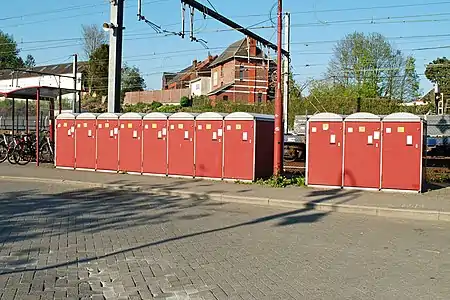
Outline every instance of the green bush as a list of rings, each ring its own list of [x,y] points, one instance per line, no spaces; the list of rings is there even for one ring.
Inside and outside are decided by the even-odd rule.
[[[191,106],[191,104],[190,100],[187,96],[183,96],[180,100],[180,106],[183,107],[187,107]]]
[[[157,111],[167,113],[175,113],[181,110],[180,106],[176,105],[163,105],[157,109]]]
[[[163,104],[159,102],[155,101],[153,102],[152,102],[150,106],[151,106],[152,110],[156,110],[162,106],[163,106]]]

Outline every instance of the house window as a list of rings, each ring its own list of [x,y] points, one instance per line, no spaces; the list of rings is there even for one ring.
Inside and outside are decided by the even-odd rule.
[[[257,98],[258,96],[258,102],[262,102],[262,93],[258,93]]]
[[[240,65],[239,73],[239,77],[240,81],[243,81],[244,79],[244,75],[245,67],[242,65]]]
[[[221,66],[220,71],[220,75],[223,79],[223,66]]]
[[[213,75],[213,86],[217,86],[218,82],[218,76],[217,72],[214,72]]]
[[[224,95],[223,98],[224,101],[228,101],[228,96],[226,95]]]

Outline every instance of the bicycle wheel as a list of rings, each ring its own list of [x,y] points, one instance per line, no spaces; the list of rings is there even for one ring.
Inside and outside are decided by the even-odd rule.
[[[17,160],[18,162],[20,159],[20,155],[18,150],[14,148],[10,148],[7,156],[8,162],[12,164],[17,164]]]
[[[40,158],[42,162],[52,163],[54,161],[53,152],[50,145],[46,141],[40,148],[39,154],[40,152]]]
[[[35,153],[32,149],[32,148],[25,144],[20,144],[15,146],[14,152],[18,154],[16,156],[15,154],[16,163],[19,165],[25,165],[29,163],[33,158]]]
[[[8,146],[3,142],[1,142],[0,145],[0,163],[4,162],[7,159],[8,155]]]

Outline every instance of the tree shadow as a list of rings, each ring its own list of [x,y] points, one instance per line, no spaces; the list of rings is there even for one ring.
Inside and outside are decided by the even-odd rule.
[[[227,204],[210,201],[208,194],[198,196],[180,197],[169,192],[165,195],[157,195],[150,193],[134,192],[94,188],[75,190],[53,194],[39,194],[37,190],[3,193],[0,197],[0,205],[2,209],[0,213],[0,242],[5,246],[13,242],[25,241],[36,237],[48,239],[55,236],[66,235],[73,232],[96,233],[107,230],[128,229],[132,227],[166,223],[177,218],[183,220],[193,220],[213,216],[215,208],[221,208]],[[335,204],[348,202],[358,196],[359,191],[328,190],[330,191],[313,191],[306,197],[319,197],[308,202],[304,208],[265,216],[228,226],[215,228],[163,239],[104,254],[78,258],[61,263],[51,264],[40,267],[30,265],[33,261],[26,259],[20,260],[13,265],[0,261],[0,265],[5,265],[0,275],[29,271],[39,271],[76,265],[110,257],[145,248],[194,237],[248,226],[252,226],[267,222],[273,222],[272,226],[289,226],[302,223],[311,223],[319,221],[333,211],[332,205],[328,211],[309,214],[319,204],[333,200]],[[188,209],[192,207],[201,208],[208,212],[196,212],[191,214]]]

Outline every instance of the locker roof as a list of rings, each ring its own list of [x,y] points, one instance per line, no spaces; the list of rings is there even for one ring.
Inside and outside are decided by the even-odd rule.
[[[119,119],[119,118],[121,114],[115,113],[103,113],[99,115],[98,114],[97,119],[103,119],[103,120],[107,119],[111,119],[115,120]]]
[[[145,114],[141,113],[130,112],[126,113],[125,113],[120,116],[119,119],[126,120],[142,120]]]
[[[85,112],[87,113],[82,113],[77,116],[76,119],[89,120],[94,120],[98,118],[96,117],[100,114],[91,113]]]
[[[175,113],[170,116],[169,115],[169,120],[194,120],[197,115],[199,115],[200,114],[196,113],[180,112],[176,112],[178,113]]]
[[[225,120],[274,120],[274,116],[272,115],[260,114],[256,114],[244,112],[235,112],[228,114],[225,118]]]
[[[197,116],[196,115],[196,120],[223,120],[227,114],[223,113],[211,112],[205,112],[203,113],[202,113]]]
[[[309,119],[309,121],[343,121],[343,117],[340,115],[332,113],[317,113],[319,114],[312,115]]]
[[[76,117],[80,114],[76,113],[69,113],[65,112],[67,113],[62,113],[58,115],[56,119],[76,119]]]
[[[422,118],[421,117],[410,113],[400,112],[399,113],[395,113],[388,115],[387,116],[383,118],[383,122],[418,122],[422,121]]]
[[[374,122],[379,122],[381,121],[381,117],[371,113],[363,112],[359,112],[350,115],[345,118],[344,121],[355,121]]]
[[[147,114],[142,118],[145,120],[167,120],[171,114],[171,113],[153,112]]]

